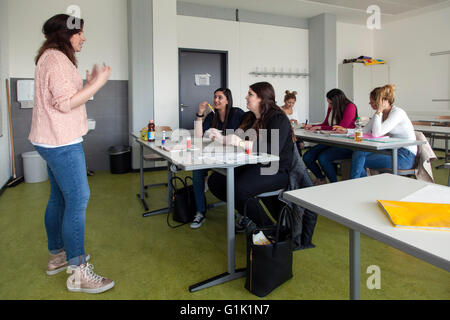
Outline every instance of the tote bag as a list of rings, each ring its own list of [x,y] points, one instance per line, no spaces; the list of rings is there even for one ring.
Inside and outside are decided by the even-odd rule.
[[[281,213],[277,224],[269,227],[257,228],[247,233],[247,267],[245,288],[258,297],[263,297],[267,295],[279,286],[288,280],[293,277],[292,270],[293,252],[292,247],[291,232],[287,227],[283,226],[283,222],[286,215],[286,211],[291,209],[284,207]],[[271,243],[267,245],[257,245],[253,243],[253,234],[258,234],[261,230]]]

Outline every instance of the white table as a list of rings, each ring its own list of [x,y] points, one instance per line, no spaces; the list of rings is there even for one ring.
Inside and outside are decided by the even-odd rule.
[[[143,188],[144,184],[143,177],[143,147],[148,148],[176,166],[179,169],[186,171],[206,169],[212,169],[226,175],[227,185],[227,233],[228,255],[228,263],[227,272],[193,285],[189,287],[190,292],[196,291],[232,280],[245,276],[246,268],[236,270],[235,265],[235,232],[234,213],[235,209],[234,200],[234,168],[249,164],[249,157],[247,156],[238,158],[234,161],[230,162],[228,161],[224,162],[210,163],[206,160],[199,159],[203,156],[203,146],[201,142],[199,146],[193,139],[192,143],[193,147],[199,149],[192,151],[179,153],[177,152],[169,152],[162,149],[160,140],[151,143],[141,140],[138,133],[131,133],[140,147],[141,198],[143,199]],[[166,213],[170,211],[172,204],[171,199],[172,189],[171,184],[172,172],[169,165],[168,176],[168,184],[169,188],[168,207],[145,215],[144,216]],[[251,155],[251,163],[266,163],[275,161],[279,161],[280,157],[268,154],[261,154],[257,156]],[[205,141],[211,143],[211,140],[203,140]]]
[[[448,162],[448,141],[450,134],[450,127],[440,126],[432,126],[414,125],[414,129],[423,133],[428,133],[432,135],[444,136],[445,144],[445,162]]]
[[[357,142],[353,139],[342,137],[337,137],[315,131],[309,131],[301,129],[294,130],[296,136],[306,141],[318,143],[331,146],[364,151],[388,154],[392,154],[393,172],[395,175],[398,171],[398,159],[397,155],[400,148],[415,145],[425,144],[425,141],[409,140],[403,140],[395,142],[377,142],[364,140],[360,142]]]
[[[394,228],[378,206],[376,200],[399,200],[428,185],[427,182],[389,174],[379,175],[291,191],[284,193],[284,198],[304,208],[308,209],[349,228],[350,246],[350,299],[360,299],[360,249],[359,244],[360,232],[366,235],[450,272],[450,232],[403,229]],[[445,186],[433,185],[439,188],[445,188],[444,192],[448,191],[450,198],[450,188]]]

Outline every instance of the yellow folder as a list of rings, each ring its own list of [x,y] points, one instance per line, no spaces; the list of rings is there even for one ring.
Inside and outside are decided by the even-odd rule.
[[[420,229],[450,231],[450,204],[430,203],[396,201],[382,200],[377,200],[378,205],[384,212],[394,227]]]

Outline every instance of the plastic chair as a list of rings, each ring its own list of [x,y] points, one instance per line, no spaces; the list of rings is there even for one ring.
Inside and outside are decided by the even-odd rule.
[[[161,157],[161,156],[157,154],[152,152],[143,156],[144,161],[152,162],[161,161],[165,161],[165,159]],[[170,126],[157,126],[156,129],[156,133],[160,133],[163,131],[167,131],[165,132],[172,131],[172,130]],[[168,183],[167,182],[165,183],[160,183],[145,185],[144,188],[146,190],[151,187],[164,186],[168,187]]]
[[[426,141],[426,144],[418,145],[418,151],[416,155],[413,168],[409,169],[398,169],[397,172],[398,175],[407,176],[413,176],[417,179],[420,179],[418,175],[419,171],[420,164],[421,162],[429,164],[429,169],[425,170],[428,174],[428,179],[421,179],[430,182],[434,182],[430,161],[437,158],[432,149],[430,145],[426,139],[423,133],[419,131],[415,131],[416,136],[416,140]],[[381,169],[370,170],[371,175],[373,172],[386,173],[393,173],[393,170],[390,168],[385,168]]]

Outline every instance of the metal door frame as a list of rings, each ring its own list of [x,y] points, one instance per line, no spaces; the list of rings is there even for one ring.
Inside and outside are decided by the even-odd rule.
[[[222,79],[225,83],[225,87],[228,88],[228,51],[216,50],[201,49],[187,48],[178,48],[178,63],[179,71],[178,69],[179,75],[179,94],[178,92],[179,100],[178,106],[179,118],[179,125],[178,123],[179,128],[181,128],[181,124],[182,118],[180,106],[181,104],[181,53],[183,52],[206,53],[212,53],[219,54],[223,55],[224,59],[222,66],[221,65],[222,71]]]

